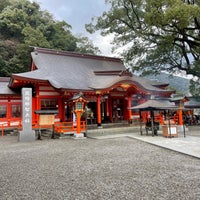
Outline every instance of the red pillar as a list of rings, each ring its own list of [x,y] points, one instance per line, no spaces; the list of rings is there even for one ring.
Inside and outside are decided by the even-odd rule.
[[[109,106],[108,99],[106,99],[106,115],[108,118],[109,114]]]
[[[35,86],[36,88],[35,87],[36,93],[35,100],[34,104],[35,102],[35,107],[34,105],[35,109],[36,110],[40,110],[41,108],[40,98],[39,93],[39,86]],[[35,122],[38,123],[39,123],[39,115],[37,114],[35,114]]]
[[[179,125],[183,125],[183,119],[182,110],[178,110],[179,124]]]
[[[160,113],[160,120],[159,120],[161,125],[165,124],[164,123],[163,113]]]
[[[8,97],[7,110],[7,116],[8,122],[8,126],[10,126],[11,114],[12,110],[11,112],[11,101],[10,97]]]
[[[130,109],[132,105],[132,98],[130,95],[128,98],[128,120],[131,121],[132,117],[132,110]]]
[[[99,94],[97,97],[97,122],[98,126],[101,126],[101,98]]]
[[[113,119],[112,120],[113,116],[113,111],[112,106],[113,108],[112,103],[112,99],[110,98],[108,99],[109,111],[109,118],[111,123]]]
[[[59,115],[60,121],[65,121],[65,116],[64,118],[65,114],[65,110],[63,98],[62,96],[59,96],[58,101],[58,105]]]
[[[77,134],[80,134],[81,130],[81,111],[77,111],[76,113],[77,117]]]
[[[35,124],[37,121],[36,114],[34,113],[36,109],[36,97],[33,97],[32,100],[32,124]]]

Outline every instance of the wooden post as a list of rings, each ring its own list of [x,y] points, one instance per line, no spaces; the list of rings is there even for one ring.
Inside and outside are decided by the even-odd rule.
[[[97,125],[100,126],[101,126],[101,98],[99,94],[97,97]]]
[[[129,122],[131,122],[132,116],[132,110],[130,109],[132,105],[132,98],[130,95],[128,98],[128,118]]]
[[[10,123],[12,109],[11,108],[11,101],[10,97],[8,97],[7,110],[6,116],[8,120],[8,126],[12,125]]]
[[[151,119],[151,126],[152,132],[152,136],[154,136],[154,114],[153,110],[150,111]]]
[[[106,99],[106,117],[110,116],[109,115],[109,106],[108,99]]]
[[[142,131],[142,115],[141,110],[139,110],[140,122],[140,130],[141,136],[143,134]]]
[[[80,134],[81,130],[81,113],[83,112],[80,111],[78,111],[76,112],[77,116],[77,134]]]
[[[41,109],[41,105],[39,93],[39,86],[35,86],[37,87],[35,88],[36,94],[34,104],[35,104],[34,107],[35,110],[40,110]],[[34,120],[35,123],[39,124],[39,115],[35,114],[33,115],[35,115]]]
[[[180,125],[182,126],[183,125],[183,121],[182,110],[180,110],[182,109],[178,110],[179,124]]]
[[[58,99],[58,103],[59,117],[61,121],[65,121],[65,112],[64,101],[62,96],[61,95]]]
[[[169,109],[168,112],[168,123],[169,123],[168,125],[169,129],[170,137],[171,139],[171,134],[172,136],[171,131],[171,127],[170,118]]]
[[[108,101],[109,107],[109,119],[111,123],[113,119],[112,120],[113,116],[113,112],[112,107],[113,109],[112,100],[110,97]]]

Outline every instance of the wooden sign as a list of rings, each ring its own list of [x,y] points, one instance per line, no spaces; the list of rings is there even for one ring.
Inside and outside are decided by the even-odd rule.
[[[54,115],[39,115],[39,124],[42,125],[49,125],[54,124],[54,119],[55,119]]]

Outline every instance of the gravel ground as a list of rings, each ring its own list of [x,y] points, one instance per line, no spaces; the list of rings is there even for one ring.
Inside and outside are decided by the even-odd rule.
[[[0,200],[26,200],[30,199],[43,200],[63,200],[84,200],[122,200],[126,199],[137,200],[169,200],[195,200],[200,199],[200,160],[189,156],[148,144],[134,139],[122,138],[102,140],[86,139],[77,140],[69,139],[58,139],[54,140],[46,139],[30,143],[19,143],[14,136],[6,136],[5,139],[0,139]]]

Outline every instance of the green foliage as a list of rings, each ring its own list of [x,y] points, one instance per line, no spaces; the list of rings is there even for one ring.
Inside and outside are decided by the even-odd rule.
[[[63,21],[55,23],[53,23],[49,24],[51,25],[47,27],[47,33],[45,34],[47,38],[49,38],[51,48],[55,48],[60,50],[64,50],[73,51],[76,49],[76,38],[72,35],[70,31],[71,27],[70,25]]]
[[[30,46],[36,46],[55,49],[67,51],[79,51],[83,53],[96,53],[96,47],[94,47],[92,43],[88,46],[88,42],[85,38],[81,38],[73,36],[71,32],[71,26],[64,21],[56,21],[51,14],[46,11],[42,11],[38,3],[27,0],[0,0],[0,76],[9,76],[13,73],[18,73],[28,71],[30,68],[30,53],[31,49]],[[84,48],[84,42],[86,45]]]
[[[190,91],[193,96],[200,96],[200,79],[196,80],[191,80],[190,83]]]
[[[33,29],[32,27],[28,26],[26,27],[22,30],[22,33],[24,37],[24,43],[28,46],[32,46],[30,45],[45,47],[50,47],[49,43],[46,38],[43,34],[39,29],[40,28]]]
[[[114,50],[122,48],[122,55],[127,63],[132,66],[133,71],[138,71],[142,73],[158,73],[162,71],[167,71],[172,73],[175,71],[184,71],[189,74],[200,77],[200,67],[199,63],[200,55],[200,1],[194,0],[115,0],[106,0],[111,6],[110,11],[104,12],[101,17],[93,18],[91,23],[86,25],[86,29],[91,33],[100,30],[102,35],[114,34]]]
[[[92,41],[91,41],[86,37],[79,36],[79,38],[77,40],[77,46],[76,51],[81,53],[94,54],[99,54],[100,52],[100,50],[96,47],[94,47]]]
[[[0,0],[0,12],[9,5],[10,5],[10,1],[8,0]]]

